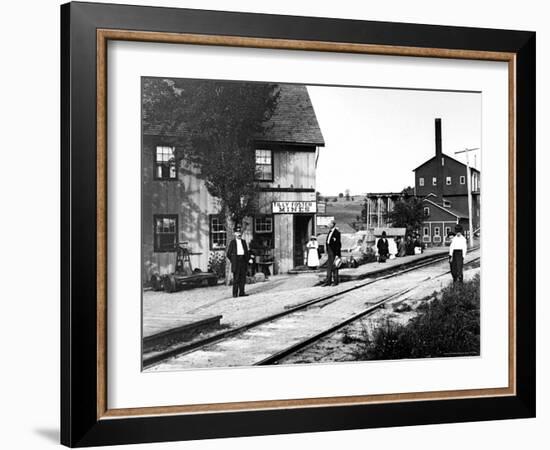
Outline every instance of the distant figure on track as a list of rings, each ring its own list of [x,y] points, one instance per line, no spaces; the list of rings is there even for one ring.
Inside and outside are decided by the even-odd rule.
[[[236,227],[234,232],[235,237],[229,244],[226,255],[231,263],[231,270],[233,274],[233,289],[232,291],[233,297],[242,296],[246,296],[249,294],[245,294],[245,286],[248,260],[250,259],[246,242],[241,237],[241,227]]]
[[[378,240],[377,245],[378,252],[379,256],[379,262],[381,263],[386,262],[386,260],[389,256],[389,245],[388,241],[386,237],[387,236],[385,231],[382,232],[382,237]]]
[[[329,225],[330,229],[326,241],[326,248],[328,256],[327,267],[327,276],[323,286],[338,285],[339,281],[339,277],[338,268],[335,264],[336,257],[341,258],[341,239],[339,230],[335,227],[336,223],[333,219]],[[334,282],[332,281],[334,276]]]
[[[456,234],[454,231],[450,231],[448,234],[448,238],[450,242],[449,241],[449,245],[451,245],[453,240],[456,235]],[[451,261],[452,259],[450,253],[449,256],[449,267],[452,274],[452,266]]]
[[[461,225],[456,225],[455,230],[456,235],[452,240],[449,249],[449,260],[451,267],[451,273],[453,278],[453,282],[463,282],[463,264],[467,251],[467,242],[465,238],[462,233],[463,230]]]

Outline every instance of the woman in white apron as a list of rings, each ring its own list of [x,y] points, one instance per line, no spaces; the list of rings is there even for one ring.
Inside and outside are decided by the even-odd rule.
[[[318,249],[319,245],[315,236],[311,236],[311,237],[306,246],[307,250],[307,264],[309,268],[317,268],[319,264],[319,260]]]

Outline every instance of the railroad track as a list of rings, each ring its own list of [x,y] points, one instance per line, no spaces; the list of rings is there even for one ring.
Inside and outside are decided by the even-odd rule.
[[[272,365],[277,364],[282,360],[314,344],[324,338],[349,325],[358,320],[371,315],[387,303],[394,299],[402,296],[419,286],[415,285],[404,290],[385,297],[378,302],[342,321],[312,336],[307,337],[301,341],[294,344],[253,364],[256,365]],[[430,281],[449,274],[452,272],[448,271],[441,274],[431,277],[426,278],[423,282]],[[464,264],[465,267],[475,264],[481,259],[478,257]]]
[[[323,307],[333,302],[338,301],[338,297],[343,297],[347,294],[385,280],[389,279],[439,263],[447,259],[447,255],[437,256],[381,276],[358,283],[348,288],[301,303],[274,314],[269,315],[236,328],[218,333],[191,343],[181,345],[164,352],[144,357],[143,364],[144,369],[150,368],[171,359],[199,351],[222,341],[235,340],[246,333],[250,334],[261,327],[265,328],[283,320],[291,320],[295,316],[311,308],[318,306]],[[313,336],[282,351],[265,358],[254,364],[261,365],[273,364],[277,361],[302,348],[346,325],[341,321],[333,331],[326,330]],[[402,295],[405,293],[400,291],[369,306],[366,310],[362,311],[358,317],[345,319],[350,322],[374,311],[398,295]]]

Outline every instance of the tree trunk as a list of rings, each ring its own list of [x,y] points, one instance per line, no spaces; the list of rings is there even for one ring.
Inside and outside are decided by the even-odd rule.
[[[226,253],[229,246],[229,244],[234,237],[234,226],[233,222],[230,217],[230,215],[226,209],[224,212],[226,223]],[[231,269],[231,265],[230,261],[226,257],[225,274],[225,284],[227,287],[230,283],[230,281],[232,274]]]

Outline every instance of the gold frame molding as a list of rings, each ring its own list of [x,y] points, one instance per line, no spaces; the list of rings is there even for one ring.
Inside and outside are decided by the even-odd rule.
[[[332,42],[253,38],[230,36],[169,33],[107,29],[97,29],[97,36],[97,216],[97,407],[97,420],[127,417],[226,412],[313,407],[340,406],[359,404],[366,404],[506,396],[516,395],[516,219],[516,53],[361,44]],[[108,409],[107,397],[107,217],[107,47],[108,40],[113,40],[259,48],[369,54],[397,56],[423,57],[499,61],[508,63],[509,83],[509,109],[508,113],[509,141],[508,151],[509,163],[509,190],[508,194],[509,218],[508,226],[509,260],[509,296],[508,387],[498,388],[420,392],[356,396],[346,396],[238,402],[115,409]]]

